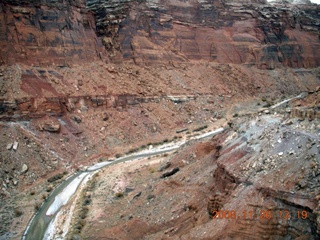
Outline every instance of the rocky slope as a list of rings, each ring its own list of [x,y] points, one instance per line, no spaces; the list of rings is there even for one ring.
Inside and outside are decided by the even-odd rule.
[[[172,96],[183,99],[180,101],[187,101],[202,97],[210,98],[215,107],[222,99],[245,99],[251,96],[263,97],[263,96],[272,98],[278,94],[297,94],[301,91],[314,91],[319,83],[318,77],[319,69],[302,70],[280,69],[273,71],[259,70],[255,68],[249,68],[239,65],[227,65],[212,63],[186,63],[170,66],[141,67],[129,64],[113,65],[107,65],[97,62],[65,69],[51,67],[47,68],[14,65],[8,68],[0,67],[1,74],[0,79],[0,119],[15,120],[27,120],[42,117],[46,115],[59,116],[71,113],[84,113],[89,109],[95,109],[101,113],[110,109],[125,108],[129,106],[138,106],[143,103],[167,100],[174,102]]]
[[[69,233],[69,239],[100,239],[107,236],[111,239],[273,239],[319,239],[320,229],[319,194],[320,158],[319,119],[300,121],[296,118],[291,118],[289,114],[276,114],[274,111],[272,115],[253,115],[236,119],[230,124],[231,128],[207,142],[199,143],[195,142],[184,147],[172,155],[162,157],[158,161],[151,159],[140,164],[127,163],[120,167],[114,166],[104,170],[96,177],[94,187],[86,191],[87,205],[81,205],[89,211],[85,216],[81,215],[82,209],[75,216],[72,229]],[[85,199],[79,202],[80,206]]]

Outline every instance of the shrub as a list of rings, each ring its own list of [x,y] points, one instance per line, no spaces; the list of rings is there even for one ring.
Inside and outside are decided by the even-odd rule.
[[[43,200],[46,200],[47,199],[47,195],[45,194],[43,194],[42,197]]]
[[[77,229],[78,229],[80,232],[83,227],[83,224],[82,226],[79,222],[75,227]]]
[[[118,192],[114,195],[118,198],[120,198],[124,196],[123,192]]]
[[[38,211],[39,210],[41,205],[39,204],[41,203],[36,202],[34,206],[35,211]]]
[[[267,108],[271,106],[271,104],[270,103],[266,103],[266,104],[262,106],[265,108]]]
[[[16,208],[18,209],[14,209],[14,213],[15,217],[20,217],[23,213],[20,209]]]
[[[81,208],[81,209],[79,213],[79,215],[81,219],[85,219],[87,216],[88,211],[89,211],[88,207],[85,207]]]
[[[193,132],[196,132],[201,131],[207,128],[209,126],[205,125],[200,127],[199,127],[193,130]]]
[[[65,171],[64,173],[60,173],[48,179],[47,182],[53,182],[61,179],[61,177],[62,179],[65,174]]]
[[[79,223],[83,228],[85,226],[86,222],[84,219],[81,219],[79,222]]]
[[[90,198],[86,198],[84,201],[83,205],[89,205],[91,203],[91,199]]]

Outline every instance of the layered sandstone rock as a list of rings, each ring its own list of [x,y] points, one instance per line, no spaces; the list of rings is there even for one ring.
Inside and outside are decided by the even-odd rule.
[[[109,51],[111,58],[115,60],[123,59],[131,59],[140,64],[149,64],[162,62],[200,60],[213,61],[224,63],[242,63],[256,65],[260,68],[272,69],[282,65],[293,67],[315,67],[319,65],[319,28],[320,24],[318,12],[320,6],[308,4],[304,5],[277,4],[269,5],[262,1],[255,3],[249,1],[236,3],[229,1],[153,1],[142,2],[126,1],[121,5],[116,1],[101,1],[88,0],[88,7],[94,11],[97,22],[98,33],[102,36],[103,42]]]
[[[126,60],[133,60],[139,64],[150,64],[198,60],[213,61],[221,63],[239,63],[255,65],[261,68],[271,69],[283,65],[296,68],[305,67],[315,67],[319,65],[319,30],[320,22],[318,13],[320,5],[276,3],[268,4],[264,1],[208,1],[135,1],[131,0],[121,1],[90,0],[86,1],[35,1],[5,1],[0,6],[0,60],[5,63],[22,62],[39,65],[54,64],[63,66],[77,62],[92,60],[104,56],[103,44],[110,58],[115,62]]]
[[[67,66],[79,62],[85,62],[100,59],[104,53],[104,49],[101,43],[97,38],[95,32],[95,21],[92,15],[85,8],[84,1],[51,1],[5,1],[0,4],[0,62],[5,63],[12,64],[16,62],[22,62],[27,64],[40,65],[50,65]]]

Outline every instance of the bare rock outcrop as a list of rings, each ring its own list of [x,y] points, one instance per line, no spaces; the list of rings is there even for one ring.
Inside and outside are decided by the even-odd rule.
[[[279,66],[298,67],[315,67],[319,65],[319,44],[318,35],[320,23],[318,14],[320,5],[278,3],[270,5],[263,1],[258,2],[252,1],[199,1],[181,2],[154,1],[142,2],[130,1],[119,5],[117,1],[88,0],[88,8],[94,12],[97,23],[97,31],[108,51],[111,59],[118,61],[123,58],[141,64],[148,64],[174,61],[204,60],[225,63],[237,63],[255,65],[261,68],[272,69]]]
[[[55,132],[59,132],[61,127],[61,125],[57,119],[53,118],[43,118],[45,119],[41,119],[39,125],[39,130],[42,131],[46,131],[54,133]]]
[[[95,32],[95,21],[93,15],[85,9],[85,1],[18,1],[10,0],[0,2],[0,62],[10,64],[18,62],[23,62],[29,64],[46,66],[54,64],[60,66],[69,66],[76,63],[90,61],[100,59],[104,54],[104,49],[101,43],[97,38]]]
[[[139,237],[143,236],[148,239],[288,239],[318,239],[319,229],[319,153],[318,148],[320,140],[313,127],[305,128],[296,123],[288,126],[283,123],[283,116],[273,114],[256,116],[246,119],[237,119],[234,128],[227,130],[205,143],[195,143],[184,147],[170,157],[171,167],[179,166],[180,171],[168,178],[161,178],[163,172],[154,172],[150,175],[150,165],[135,172],[131,168],[129,173],[123,172],[125,168],[121,165],[121,173],[126,180],[130,174],[129,184],[144,182],[148,183],[143,189],[139,189],[139,194],[150,197],[134,197],[137,191],[116,201],[105,202],[115,193],[106,190],[110,184],[110,176],[100,175],[99,180],[102,185],[93,191],[96,197],[90,209],[91,222],[82,230],[82,237],[87,238],[108,236],[113,237],[121,235],[121,239],[132,239],[132,231]],[[137,219],[147,226],[141,230],[132,224]],[[130,204],[123,210],[123,204],[127,203],[130,198]],[[188,159],[188,164],[183,163]],[[115,179],[120,178],[116,174]],[[105,208],[101,209],[103,203]]]
[[[276,67],[285,66],[296,68],[310,68],[319,66],[319,32],[320,22],[318,13],[320,6],[315,4],[279,3],[268,4],[264,1],[187,1],[139,1],[129,0],[124,2],[99,0],[75,1],[22,1],[5,0],[0,6],[0,61],[6,63],[22,62],[37,65],[52,65],[67,66],[75,63],[90,61],[108,56],[114,62],[129,60],[142,65],[173,62],[184,62],[192,60],[202,60],[223,63],[232,63],[253,65],[265,69],[272,69]]]

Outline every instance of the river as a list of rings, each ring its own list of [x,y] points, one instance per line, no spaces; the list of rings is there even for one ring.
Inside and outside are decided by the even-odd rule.
[[[84,171],[75,173],[75,174],[69,177],[54,190],[43,203],[38,211],[30,221],[21,240],[50,240],[55,231],[53,222],[63,205],[67,204],[75,193],[82,182],[88,175],[100,170],[102,168],[112,165],[132,160],[137,160],[143,158],[173,151],[177,149],[191,140],[200,139],[211,137],[224,131],[224,128],[220,128],[192,138],[191,139],[178,142],[164,144],[160,146],[146,150],[130,155],[119,158],[113,161],[107,161],[95,164],[89,167]]]

